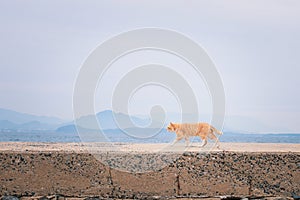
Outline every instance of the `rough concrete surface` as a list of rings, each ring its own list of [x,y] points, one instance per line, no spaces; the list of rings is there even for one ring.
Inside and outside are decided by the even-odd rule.
[[[187,152],[178,155],[176,159],[163,168],[145,173],[131,173],[117,170],[101,163],[90,153],[83,151],[64,151],[60,150],[42,151],[19,151],[5,149],[0,152],[0,197],[4,198],[11,196],[23,199],[44,197],[48,199],[63,200],[67,198],[71,200],[90,198],[117,198],[121,199],[128,198],[134,199],[139,198],[173,198],[220,197],[224,196],[239,197],[264,197],[273,198],[280,196],[285,198],[292,197],[297,197],[300,193],[300,152],[250,152],[216,151],[208,153]],[[132,153],[129,152],[119,152],[119,158]],[[143,157],[144,154],[138,155],[135,151],[135,156]],[[158,154],[175,155],[160,152]],[[113,152],[117,156],[118,152]]]

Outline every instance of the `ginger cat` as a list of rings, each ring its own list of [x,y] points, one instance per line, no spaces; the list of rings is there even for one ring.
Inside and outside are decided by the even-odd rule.
[[[215,134],[213,133],[216,133],[222,136],[222,132],[218,130],[209,124],[207,123],[194,123],[190,124],[186,123],[181,124],[177,123],[172,123],[172,122],[168,125],[167,130],[171,132],[175,132],[177,136],[172,145],[184,138],[186,142],[187,147],[189,143],[189,137],[194,136],[199,136],[203,142],[202,143],[201,147],[204,147],[207,143],[208,138],[211,139],[215,140],[218,148],[219,148],[219,141]]]

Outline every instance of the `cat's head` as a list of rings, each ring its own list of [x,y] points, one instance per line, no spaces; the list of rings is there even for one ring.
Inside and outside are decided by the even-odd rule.
[[[167,131],[171,132],[175,132],[177,128],[176,124],[175,124],[171,122],[170,123],[167,128]]]

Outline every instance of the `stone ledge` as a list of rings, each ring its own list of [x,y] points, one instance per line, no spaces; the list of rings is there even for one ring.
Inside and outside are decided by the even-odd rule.
[[[30,153],[0,152],[0,196],[11,195],[24,198],[30,196],[56,196],[78,198],[96,197],[107,198],[118,198],[161,197],[165,198],[182,197],[211,197],[228,195],[242,197],[249,197],[254,196],[258,197],[275,196],[290,197],[294,194],[299,195],[300,191],[300,175],[299,171],[300,153],[246,153],[224,152],[213,152],[206,154],[191,152],[185,153],[164,168],[157,171],[145,173],[130,173],[113,169],[101,163],[88,153],[80,153],[57,151],[55,152],[34,152]]]

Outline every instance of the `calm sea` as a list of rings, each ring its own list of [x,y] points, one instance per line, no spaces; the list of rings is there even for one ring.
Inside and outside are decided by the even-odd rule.
[[[80,142],[81,140],[77,133],[68,133],[46,132],[12,132],[8,133],[0,133],[0,142],[16,141],[29,142]],[[219,138],[221,142],[228,142],[265,143],[300,143],[300,134],[246,134],[232,133],[226,132]],[[164,131],[159,132],[158,134],[152,137],[144,139],[135,138],[118,131],[107,131],[105,134],[107,141],[116,142],[121,142],[144,143],[167,143],[173,141],[175,138],[175,134]],[[193,141],[200,142],[199,138],[193,138]]]

